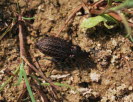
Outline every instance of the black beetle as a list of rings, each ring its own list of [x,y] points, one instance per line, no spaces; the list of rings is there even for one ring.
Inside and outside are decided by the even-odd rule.
[[[77,56],[79,51],[81,50],[79,46],[73,45],[72,44],[72,43],[60,38],[52,36],[48,37],[43,38],[36,43],[37,48],[43,53],[58,60],[65,60],[67,58],[71,58]]]

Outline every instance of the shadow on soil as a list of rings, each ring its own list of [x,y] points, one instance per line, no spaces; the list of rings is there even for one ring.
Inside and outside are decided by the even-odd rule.
[[[117,26],[111,29],[108,29],[104,26],[99,26],[95,27],[95,28],[90,30],[89,28],[86,32],[87,37],[93,40],[94,41],[98,41],[102,43],[106,43],[108,41],[112,39],[110,38],[114,38],[118,36],[117,35],[123,34],[121,35],[125,36],[125,30],[123,26]]]
[[[86,70],[89,68],[91,69],[92,68],[96,68],[96,63],[93,62],[95,61],[91,58],[89,53],[84,51],[80,51],[80,54],[77,54],[79,55],[73,58],[69,58],[62,62],[61,61],[55,62],[54,61],[55,65],[55,69],[56,68],[63,71],[72,71],[77,69]]]

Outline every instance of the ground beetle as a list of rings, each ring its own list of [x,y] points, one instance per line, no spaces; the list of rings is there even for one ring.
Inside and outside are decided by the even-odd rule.
[[[37,48],[43,53],[49,56],[54,58],[55,59],[60,60],[64,60],[68,58],[72,58],[76,56],[78,56],[78,52],[82,51],[81,50],[79,46],[73,45],[72,44],[72,43],[60,38],[52,36],[47,37],[43,38],[36,43]]]

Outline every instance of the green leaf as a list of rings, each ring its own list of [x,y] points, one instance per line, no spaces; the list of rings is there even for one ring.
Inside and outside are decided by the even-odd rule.
[[[23,63],[20,64],[20,69],[18,81],[15,85],[20,85],[21,81],[22,81],[23,71],[22,72]]]
[[[125,2],[124,2],[118,6],[112,8],[109,10],[115,10],[113,11],[119,10],[125,8],[132,8],[133,6],[133,0],[125,0]]]
[[[34,97],[29,83],[28,80],[26,73],[23,67],[24,67],[23,64],[23,62],[21,68],[22,72],[26,85],[28,91],[32,102],[36,102]]]
[[[87,19],[86,19],[81,23],[80,27],[83,28],[91,28],[97,25],[101,22],[107,22],[108,21],[117,23],[117,21],[112,17],[106,14],[103,14],[95,17],[91,17]]]
[[[111,16],[107,14],[101,14],[103,15],[99,15],[102,16],[105,20],[106,18],[106,21],[118,23],[116,19],[115,19]]]
[[[127,0],[122,4],[126,7],[133,7],[133,0]]]
[[[98,16],[94,17],[91,17],[87,19],[86,19],[81,23],[80,27],[83,28],[91,28],[95,26],[101,22],[103,21],[107,21],[103,18],[104,17]]]

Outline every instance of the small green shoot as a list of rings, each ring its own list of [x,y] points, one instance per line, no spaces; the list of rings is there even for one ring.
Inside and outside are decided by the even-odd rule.
[[[88,28],[86,29],[91,28],[97,25],[101,22],[107,23],[106,22],[108,21],[117,23],[117,21],[112,17],[107,14],[103,14],[95,17],[91,17],[87,19],[86,19],[81,23],[80,27],[83,28]]]
[[[113,11],[119,10],[125,8],[129,8],[133,7],[133,0],[125,0],[123,3],[118,6],[114,7],[108,10],[115,10]]]
[[[36,80],[39,85],[41,85],[41,83],[38,78],[34,75],[30,75],[32,78]]]
[[[3,82],[1,86],[0,84],[0,92],[3,90],[6,85],[10,83],[10,82],[13,78],[15,76],[12,76],[8,78],[4,84]],[[13,73],[15,75],[18,73],[19,69],[19,67],[17,68],[16,69]]]
[[[12,30],[13,24],[12,26],[13,22],[10,26],[8,26],[4,33],[1,34],[0,39],[1,41],[5,35]]]
[[[22,18],[22,19],[27,20],[32,20],[36,18],[34,17],[29,17],[31,18],[23,17]]]
[[[23,74],[22,70],[19,71],[19,75],[18,82],[14,85],[20,85],[20,84],[22,81]],[[22,65],[22,63],[20,66],[21,69]]]
[[[77,91],[75,88],[70,86],[70,85],[62,83],[54,82],[56,83],[52,83],[57,86],[69,88],[75,91]],[[45,86],[43,85],[47,86],[50,86],[50,83],[41,83],[36,76],[32,75],[30,76],[35,79],[39,84],[40,85]]]
[[[113,0],[107,0],[107,2],[108,6],[112,6],[112,4]]]
[[[61,86],[69,88],[73,90],[74,90],[76,89],[67,84],[60,83],[56,82],[56,83],[53,84],[57,86],[58,86],[62,87]],[[41,85],[44,85],[49,86],[51,84],[47,83],[41,83]]]
[[[29,83],[26,73],[24,69],[24,65],[25,64],[21,63],[20,68],[20,70],[18,82],[17,84],[21,84],[20,83],[22,80],[23,77],[26,84],[26,86],[30,96],[32,102],[36,102],[34,97],[30,86]]]
[[[7,33],[11,31],[14,25],[16,24],[17,20],[16,18],[12,18],[13,20],[11,24],[6,28],[4,29],[6,29],[5,32],[0,35],[0,40],[2,40]],[[34,17],[29,17],[31,18],[23,17],[21,18],[24,20],[32,20],[36,18]]]

